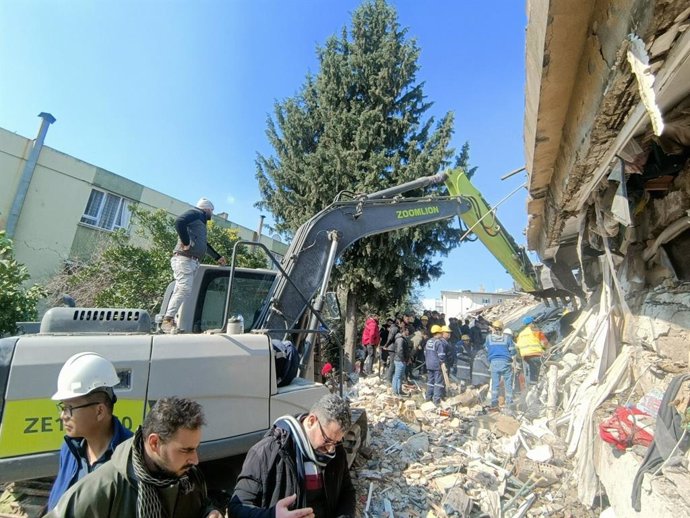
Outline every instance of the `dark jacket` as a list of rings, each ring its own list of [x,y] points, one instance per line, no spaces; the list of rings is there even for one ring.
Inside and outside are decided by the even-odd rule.
[[[179,254],[202,260],[207,253],[216,261],[222,257],[207,243],[207,226],[208,216],[202,209],[194,208],[185,212],[176,219],[175,226],[179,238],[174,251]],[[191,245],[190,249],[185,251],[181,250],[183,246]]]
[[[281,428],[274,426],[261,441],[252,447],[247,454],[230,502],[228,516],[235,518],[275,518],[275,504],[281,499],[294,494],[298,495],[293,509],[305,507],[306,493],[301,486],[297,474],[295,445],[290,433]],[[328,506],[327,518],[355,517],[355,490],[351,481],[344,448],[338,445],[335,458],[328,463],[323,472],[326,505]]]
[[[117,446],[111,460],[92,473],[80,480],[65,493],[54,509],[47,514],[45,518],[114,518],[135,517],[139,482],[134,472],[131,459],[133,438]],[[180,489],[179,484],[157,489],[163,507],[164,515],[170,518],[204,518],[214,509],[207,496],[206,485],[201,471],[196,467],[192,467],[187,473],[193,489],[185,494]]]
[[[484,340],[482,332],[479,326],[475,325],[470,328],[469,337],[470,335],[471,342],[475,349],[475,350],[479,348],[484,344]]]
[[[426,368],[429,370],[441,370],[441,365],[445,360],[445,346],[446,342],[441,338],[433,338],[433,337],[426,341],[425,352]]]
[[[398,333],[395,339],[395,344],[394,349],[395,353],[394,360],[396,361],[400,361],[404,363],[408,362],[410,358],[410,348],[408,340],[402,333]]]
[[[59,466],[57,477],[50,492],[47,509],[50,510],[54,508],[60,498],[67,490],[70,487],[76,483],[81,463],[81,459],[79,451],[82,438],[73,438],[66,436],[60,450]],[[106,454],[112,455],[112,453],[118,445],[127,439],[132,436],[132,432],[123,426],[117,417],[113,415],[113,422],[114,432]]]

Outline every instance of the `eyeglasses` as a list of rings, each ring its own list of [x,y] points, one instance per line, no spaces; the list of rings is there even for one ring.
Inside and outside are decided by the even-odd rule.
[[[66,405],[62,402],[56,404],[60,414],[64,413],[68,417],[72,417],[74,410],[100,404],[102,402],[92,402],[81,405],[74,406]]]
[[[324,440],[324,445],[327,446],[331,446],[335,447],[342,444],[343,442],[342,440],[338,441],[336,441],[328,437],[325,432],[320,422],[317,417],[317,422]]]

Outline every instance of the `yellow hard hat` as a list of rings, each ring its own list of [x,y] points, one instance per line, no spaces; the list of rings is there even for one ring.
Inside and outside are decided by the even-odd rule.
[[[464,341],[468,341],[470,340],[470,336],[466,334],[465,334],[461,336],[461,339]]]
[[[445,325],[441,327],[441,332],[451,333],[451,329],[447,326]]]
[[[436,324],[434,326],[433,324],[430,330],[431,334],[437,334],[442,332],[442,327]]]
[[[492,327],[495,329],[502,330],[504,326],[503,322],[500,320],[495,320],[494,322],[493,320]]]

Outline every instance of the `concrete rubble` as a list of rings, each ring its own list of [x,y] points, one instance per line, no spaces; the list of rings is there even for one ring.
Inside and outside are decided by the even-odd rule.
[[[642,297],[633,312],[624,311],[612,287],[604,284],[586,306],[548,307],[527,296],[519,307],[514,301],[487,309],[482,315],[486,320],[500,319],[517,331],[522,315],[534,316],[551,341],[538,386],[518,395],[515,411],[492,413],[486,411],[487,386],[480,390],[470,387],[463,393],[459,384],[452,383],[450,394],[438,407],[423,400],[424,381],[403,387],[410,395],[403,400],[393,396],[389,386],[376,377],[361,378],[352,391],[353,404],[368,410],[371,441],[352,472],[360,497],[359,516],[433,517],[450,516],[600,516],[671,516],[690,515],[690,453],[679,447],[673,459],[655,473],[644,475],[641,492],[641,511],[635,511],[630,503],[633,481],[648,449],[637,444],[620,451],[600,438],[599,425],[619,407],[636,407],[648,413],[646,430],[653,434],[660,399],[674,376],[688,372],[689,334],[685,321],[690,313],[690,282],[666,282]],[[690,401],[690,383],[677,394],[678,411],[683,415]]]
[[[438,407],[423,400],[424,383],[404,386],[410,395],[405,400],[393,396],[389,387],[376,376],[360,379],[351,394],[353,405],[367,409],[370,424],[369,443],[356,463],[353,472],[354,481],[359,495],[358,516],[434,517],[455,516],[597,516],[577,502],[576,481],[563,475],[571,471],[570,461],[566,457],[566,443],[549,430],[544,419],[531,420],[518,413],[515,417],[501,413],[487,413],[480,403],[486,396],[486,386],[481,391],[470,387],[463,393],[454,382],[451,387],[457,395],[446,399]],[[389,505],[393,514],[385,511]]]

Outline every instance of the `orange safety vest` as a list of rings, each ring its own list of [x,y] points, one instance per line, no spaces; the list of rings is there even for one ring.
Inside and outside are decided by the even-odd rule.
[[[544,348],[542,344],[542,340],[545,340],[544,334],[540,331],[533,331],[530,326],[528,326],[518,334],[516,345],[521,357],[541,356],[544,351]]]

